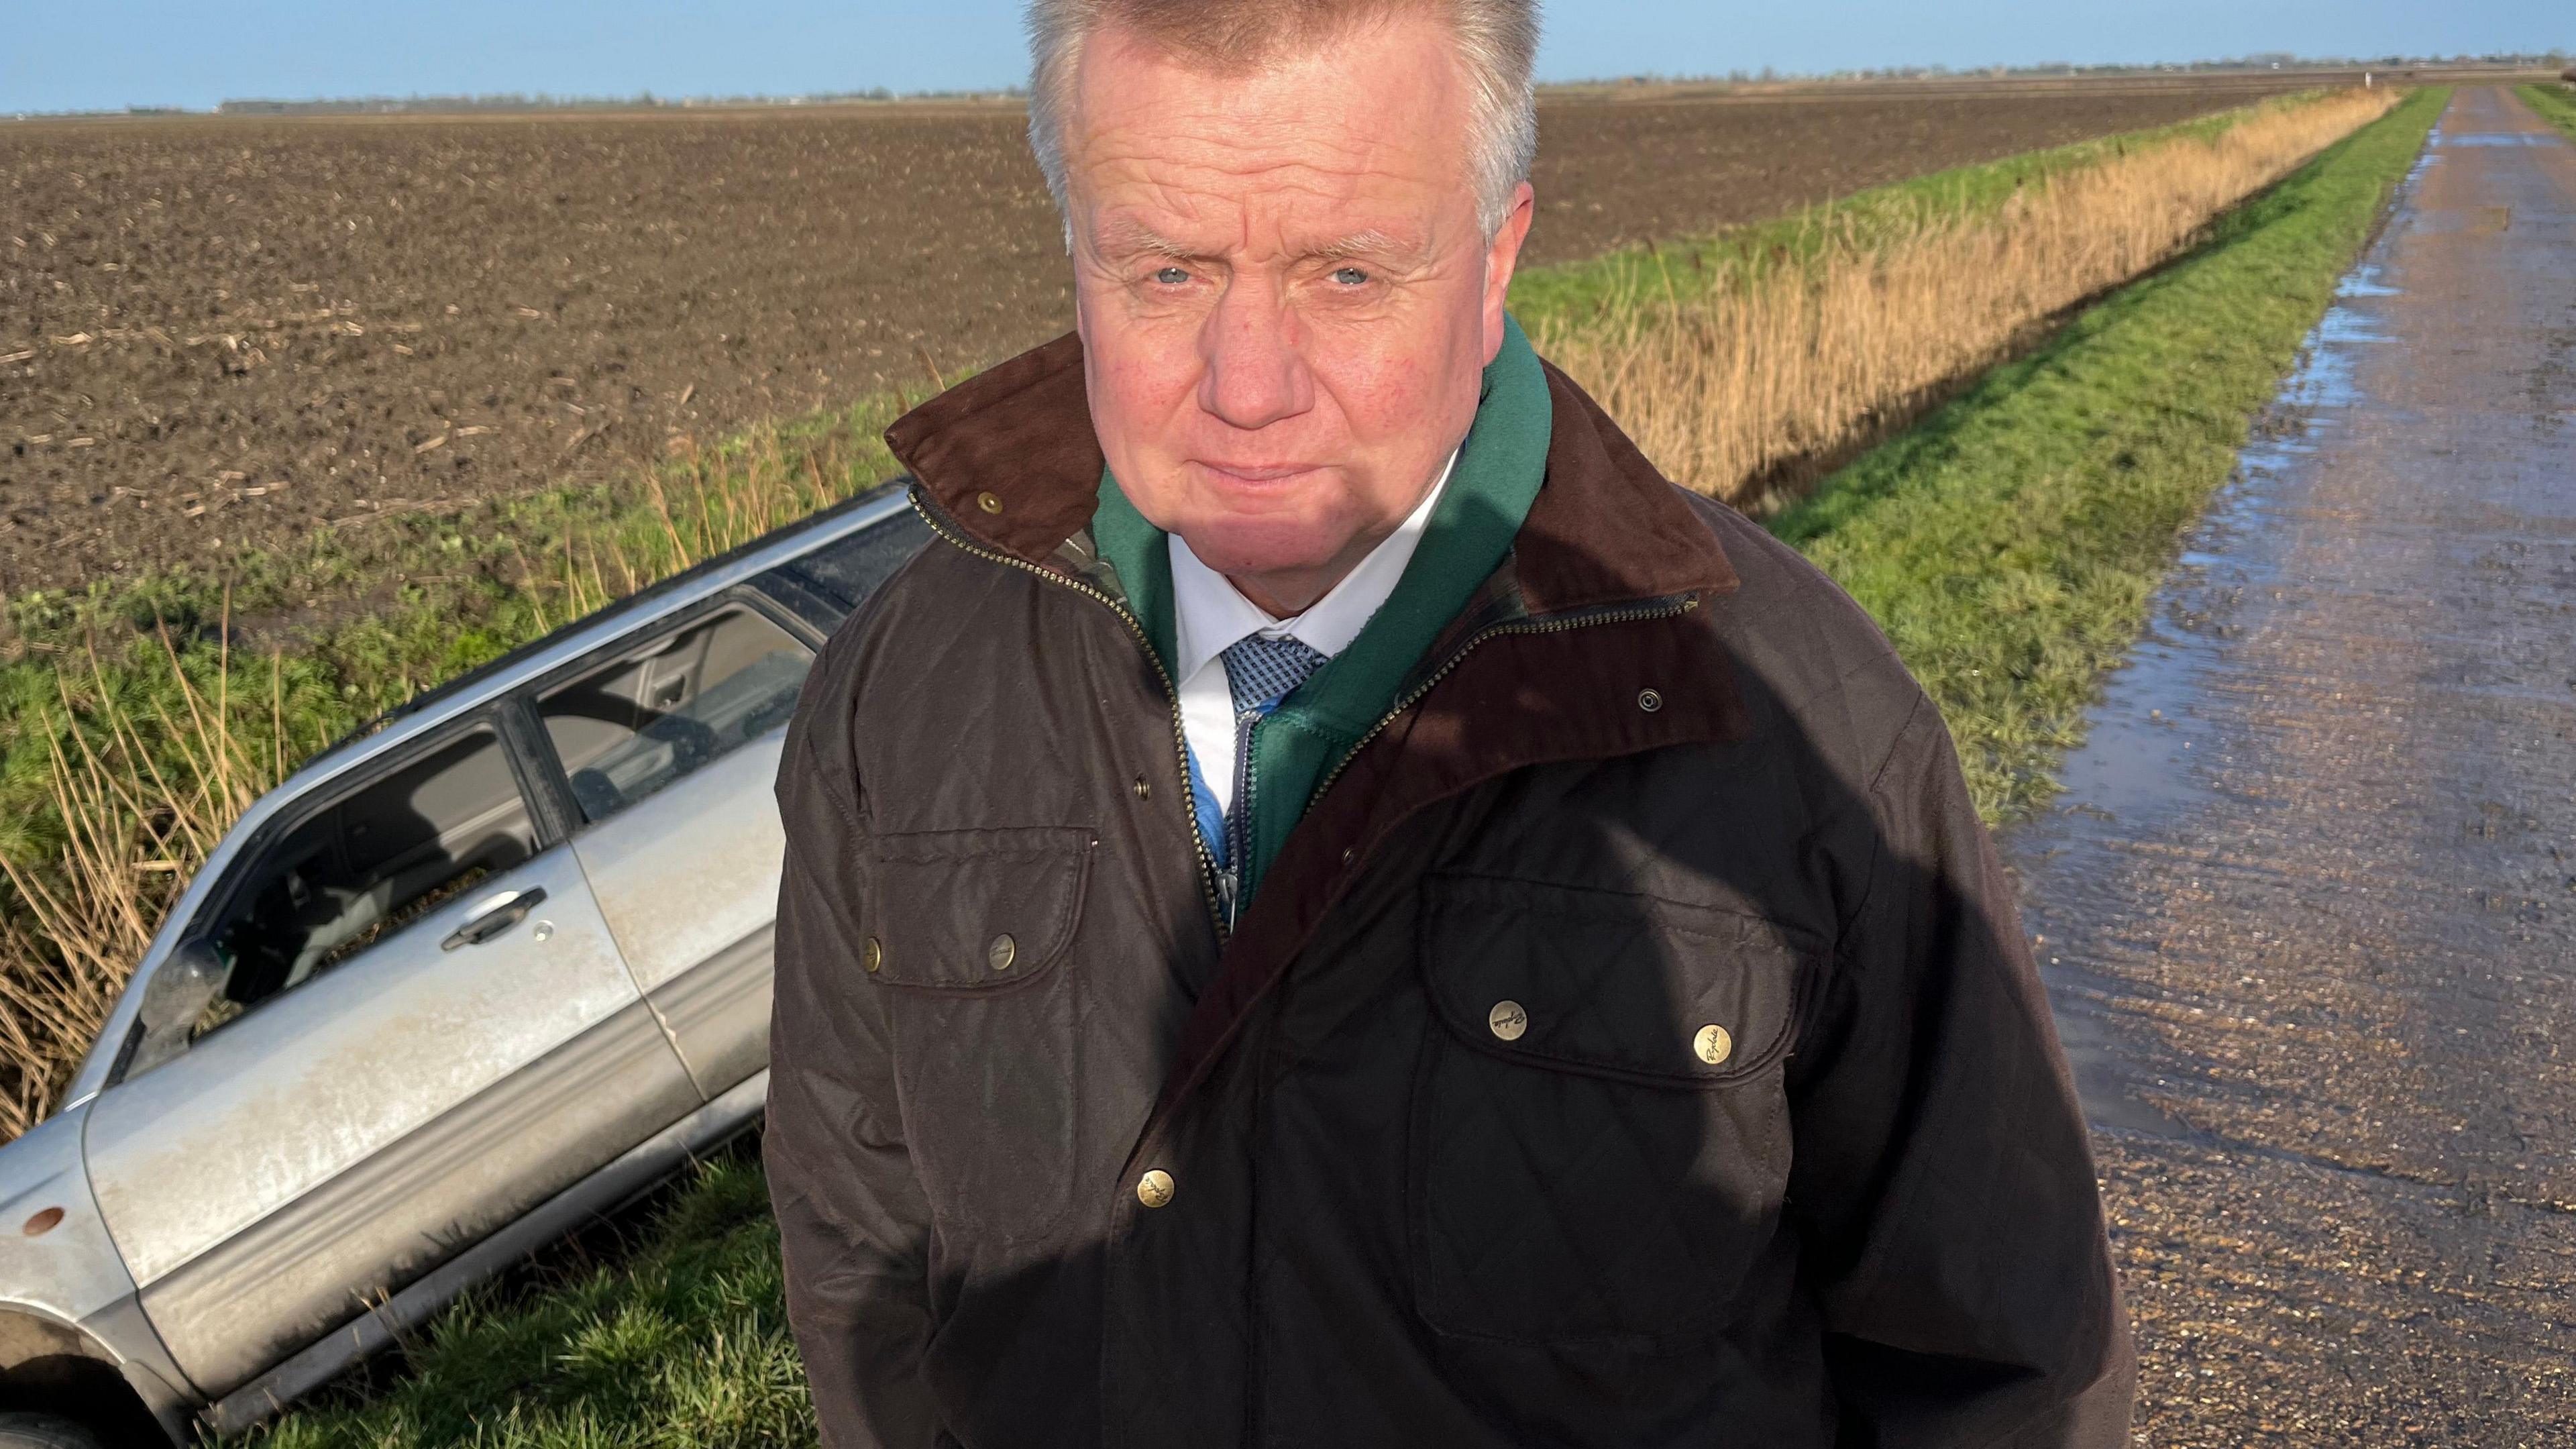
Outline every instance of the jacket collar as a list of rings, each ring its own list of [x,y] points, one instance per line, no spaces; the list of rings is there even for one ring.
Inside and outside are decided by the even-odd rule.
[[[1064,569],[1057,552],[1070,541],[1084,554],[1105,460],[1091,422],[1079,334],[1069,333],[962,382],[904,415],[885,434],[893,453],[952,524],[986,547],[1033,564]],[[1552,414],[1547,479],[1516,538],[1510,572],[1520,611],[1536,618],[1682,594],[1708,597],[1733,591],[1737,579],[1713,532],[1590,398],[1552,365],[1547,370]]]

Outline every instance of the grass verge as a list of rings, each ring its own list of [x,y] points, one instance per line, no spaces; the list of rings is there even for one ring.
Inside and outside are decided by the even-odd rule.
[[[1840,579],[1877,615],[1950,716],[1983,808],[1996,817],[2043,798],[2050,752],[2071,743],[2100,675],[2130,644],[2182,531],[2207,502],[2421,146],[2448,93],[2421,92],[2228,218],[2188,258],[2094,306],[2036,355],[1998,370],[1908,434],[1875,450],[1772,526]],[[410,1351],[411,1376],[365,1402],[344,1393],[268,1430],[268,1442],[297,1449],[454,1444],[524,1446],[811,1443],[755,1168],[726,1162],[681,1191],[632,1258],[579,1275],[567,1286],[505,1302],[487,1296],[445,1316]]]
[[[2517,87],[2517,93],[2534,112],[2572,137],[2576,137],[2576,84],[2528,84]]]

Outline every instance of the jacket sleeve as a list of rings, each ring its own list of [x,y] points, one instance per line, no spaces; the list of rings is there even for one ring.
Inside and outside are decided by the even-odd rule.
[[[926,1270],[931,1218],[901,1131],[887,1023],[864,974],[866,860],[844,682],[823,677],[843,663],[832,649],[816,665],[816,680],[790,732],[777,786],[787,844],[776,931],[776,980],[764,1160],[782,1247],[789,1318],[806,1367],[822,1443],[829,1449],[926,1449],[940,1441],[938,1419],[920,1372],[930,1326]]]
[[[2083,1117],[2005,875],[1969,796],[1949,736],[1933,706],[1918,696],[1911,720],[1830,844],[1858,882],[1834,956],[1814,999],[1789,1079],[1796,1145],[1788,1196],[1824,1321],[1827,1365],[1842,1423],[1838,1443],[1888,1449],[1936,1446],[2107,1446],[2127,1443],[2135,1361],[2116,1287]]]

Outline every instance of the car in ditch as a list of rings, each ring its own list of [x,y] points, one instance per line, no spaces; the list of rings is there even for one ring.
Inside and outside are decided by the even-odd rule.
[[[833,628],[928,535],[895,483],[696,567],[425,694],[313,759],[246,811],[173,907],[54,1114],[0,1151],[0,1446],[177,1445],[252,1425],[418,1322],[469,1285],[647,1190],[760,1117],[765,1089],[774,912],[784,842],[772,791],[784,729],[816,651]]]

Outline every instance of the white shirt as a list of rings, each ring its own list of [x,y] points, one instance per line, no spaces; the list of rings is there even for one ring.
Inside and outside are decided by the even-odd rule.
[[[1298,615],[1278,620],[1243,596],[1226,577],[1199,560],[1178,533],[1167,535],[1174,591],[1176,668],[1184,736],[1220,812],[1230,809],[1237,768],[1237,735],[1230,683],[1220,655],[1247,635],[1294,639],[1330,659],[1348,646],[1393,592],[1417,546],[1457,459],[1454,451],[1432,488],[1402,523],[1333,588]]]

